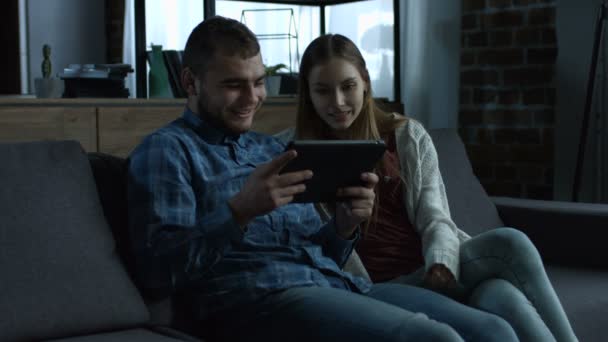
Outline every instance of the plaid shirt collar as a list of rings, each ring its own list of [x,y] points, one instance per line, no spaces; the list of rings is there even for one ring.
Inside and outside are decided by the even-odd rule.
[[[198,114],[193,112],[187,105],[182,115],[182,117],[187,124],[206,142],[213,145],[226,144],[234,142],[241,147],[244,147],[244,143],[243,134],[233,135],[235,134],[229,134],[222,128],[216,126]]]

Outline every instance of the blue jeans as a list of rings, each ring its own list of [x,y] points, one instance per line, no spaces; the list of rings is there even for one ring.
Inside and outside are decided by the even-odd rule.
[[[223,315],[215,327],[222,341],[347,341],[351,342],[366,341],[461,341],[518,341],[515,333],[507,322],[495,315],[478,310],[459,303],[444,296],[422,288],[406,285],[385,283],[374,285],[369,293],[363,295],[341,289],[314,287],[303,287],[288,289],[269,296],[258,302],[247,307],[241,307]]]
[[[496,314],[509,322],[516,332],[521,341],[577,341],[566,315],[545,271],[541,258],[535,247],[525,234],[513,228],[498,228],[477,235],[462,243],[460,250],[460,289],[448,295],[461,298],[473,307]],[[397,278],[391,282],[421,286],[424,273],[422,269],[408,275]]]

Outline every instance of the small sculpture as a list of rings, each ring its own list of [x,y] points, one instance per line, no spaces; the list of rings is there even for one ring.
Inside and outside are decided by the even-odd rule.
[[[43,78],[47,79],[50,78],[52,69],[51,61],[50,60],[51,48],[48,44],[44,44],[42,49],[43,53],[43,61],[41,65],[42,72]]]

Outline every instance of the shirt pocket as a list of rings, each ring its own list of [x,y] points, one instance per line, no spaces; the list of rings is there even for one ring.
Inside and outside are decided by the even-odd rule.
[[[245,234],[245,241],[250,244],[272,246],[285,245],[289,239],[289,234],[288,230],[284,229],[284,225],[281,222],[279,217],[273,213],[256,217],[248,226],[247,232]]]
[[[323,224],[312,205],[304,204],[291,204],[284,206],[278,215],[283,225],[287,231],[289,242],[301,244],[311,240],[312,236],[319,232],[320,229]]]

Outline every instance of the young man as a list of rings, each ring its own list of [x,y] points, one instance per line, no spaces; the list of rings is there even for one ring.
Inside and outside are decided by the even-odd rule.
[[[163,293],[179,292],[188,296],[197,320],[212,323],[221,340],[286,341],[328,341],[336,338],[353,341],[403,341],[407,340],[460,341],[460,334],[467,339],[483,341],[515,341],[513,330],[498,317],[474,310],[427,290],[395,284],[373,285],[363,279],[340,271],[359,236],[358,225],[370,217],[375,195],[373,189],[379,178],[373,173],[361,174],[366,186],[340,189],[343,200],[332,220],[324,225],[311,204],[290,204],[294,195],[306,189],[300,182],[312,176],[309,170],[280,174],[281,169],[297,154],[293,151],[283,152],[285,147],[277,139],[249,131],[255,113],[265,99],[264,72],[259,45],[254,34],[237,21],[215,16],[195,27],[188,40],[183,61],[182,84],[188,95],[187,107],[181,117],[145,138],[130,157],[128,184],[130,226],[139,281],[143,287]]]

